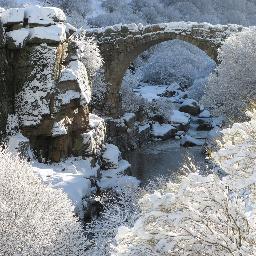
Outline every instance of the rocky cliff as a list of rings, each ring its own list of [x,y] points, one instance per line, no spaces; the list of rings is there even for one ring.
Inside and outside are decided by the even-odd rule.
[[[16,8],[5,10],[1,9],[0,38],[0,70],[1,74],[0,83],[0,126],[2,138],[6,135],[6,126],[20,131],[28,139],[38,158],[55,162],[70,155],[92,155],[97,153],[103,143],[105,134],[105,126],[102,119],[89,113],[89,105],[91,97],[91,88],[86,69],[79,55],[79,47],[73,36],[75,29],[67,23],[65,15],[60,9],[50,7],[44,8],[39,6],[27,8]]]

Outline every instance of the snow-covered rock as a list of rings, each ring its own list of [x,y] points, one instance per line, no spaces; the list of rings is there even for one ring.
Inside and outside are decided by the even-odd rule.
[[[168,97],[173,97],[179,94],[178,92],[180,88],[179,84],[175,82],[171,84],[165,89],[165,91],[161,94],[158,96],[165,97],[170,98]]]
[[[34,6],[30,6],[25,9],[25,17],[30,25],[51,25],[56,23],[57,22],[62,22],[66,21],[66,17],[64,13],[61,9],[54,7],[46,7]]]
[[[46,27],[35,27],[30,29],[30,33],[28,43],[39,43],[37,44],[43,43],[54,44],[62,42],[66,39],[66,28],[64,24],[55,24],[57,25],[53,25]]]
[[[120,156],[121,158],[121,153],[117,146],[116,146],[112,144],[106,144],[106,147],[104,152],[102,155],[102,167],[105,169],[113,169],[118,168],[119,164]]]
[[[169,120],[170,121],[173,123],[181,124],[184,125],[188,125],[190,121],[191,118],[189,114],[187,113],[182,112],[177,110],[173,110],[170,115]]]
[[[71,90],[67,90],[66,92],[58,94],[57,97],[57,98],[59,105],[65,105],[69,104],[72,100],[80,99],[81,96],[79,92],[77,91]]]
[[[128,187],[138,187],[140,183],[140,181],[136,178],[132,176],[125,175],[125,171],[130,168],[130,163],[125,160],[121,160],[118,164],[118,168],[107,170],[103,172],[102,171],[102,176],[98,184],[102,189],[113,189],[119,193],[124,189]]]
[[[174,137],[177,130],[175,127],[169,124],[162,124],[156,123],[152,125],[152,134],[153,138],[165,140],[170,138]]]
[[[211,116],[210,112],[208,110],[204,110],[199,114],[199,118],[210,118]]]
[[[33,75],[30,75],[24,83],[22,90],[16,95],[17,101],[16,106],[21,125],[28,126],[34,126],[39,124],[44,115],[50,115],[50,103],[49,94],[53,89],[55,85],[55,82],[52,75],[55,69],[57,48],[52,47],[42,44],[42,45],[33,47],[29,54],[29,60],[32,66],[31,73],[32,74],[37,74],[37,76]]]
[[[196,121],[198,124],[197,130],[200,131],[208,131],[212,129],[213,128],[211,119],[207,118],[198,118]]]
[[[16,24],[23,23],[25,14],[25,8],[10,8],[3,12],[1,12],[0,17],[3,24],[3,25],[7,26]]]
[[[201,146],[205,143],[205,140],[197,139],[192,137],[188,135],[184,135],[186,136],[182,137],[181,142],[180,142],[182,146],[186,147]]]
[[[22,8],[12,8],[5,10],[1,10],[0,14],[2,23],[6,26],[23,23],[35,26],[35,25],[42,26],[47,26],[66,21],[66,17],[64,13],[61,9],[54,7],[53,7],[28,6],[30,7]]]
[[[65,85],[71,81],[74,82],[73,87],[74,88],[70,88],[80,93],[80,96],[83,103],[89,103],[91,99],[91,88],[90,88],[88,76],[86,68],[82,62],[78,60],[74,60],[76,61],[71,61],[61,72],[61,74],[59,84],[59,88],[62,92],[67,86]]]
[[[179,109],[182,112],[188,113],[195,116],[199,114],[200,112],[200,107],[197,101],[196,101],[192,99],[185,99]]]
[[[66,126],[68,121],[67,119],[63,119],[58,122],[54,122],[52,130],[52,135],[53,137],[57,136],[66,135],[67,133],[67,128]],[[69,123],[70,125],[70,122]]]
[[[11,8],[3,11],[2,9],[0,12],[0,18],[4,26],[8,27],[6,34],[7,40],[7,44],[8,48],[19,48],[24,47],[25,43],[36,44],[46,43],[53,44],[57,44],[64,41],[66,38],[66,24],[64,23],[66,19],[65,15],[62,10],[54,7],[49,7],[32,6],[24,8]]]
[[[30,30],[26,28],[22,28],[20,29],[11,31],[6,33],[6,37],[7,43],[9,48],[19,48],[23,47],[25,41],[29,38]]]
[[[30,44],[39,44],[43,43],[52,44],[57,44],[64,41],[66,37],[65,25],[61,24],[55,24],[57,25],[52,25],[48,27],[42,27],[26,28],[22,28],[15,30],[10,31],[6,33],[8,47],[11,48],[15,48],[15,47],[19,48],[24,47],[25,43]]]

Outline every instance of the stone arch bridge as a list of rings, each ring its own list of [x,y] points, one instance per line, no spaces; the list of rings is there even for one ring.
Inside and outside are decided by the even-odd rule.
[[[87,36],[96,38],[104,61],[105,78],[108,88],[104,109],[105,113],[113,117],[118,117],[120,109],[120,89],[123,77],[131,63],[143,52],[154,45],[167,41],[177,39],[185,41],[194,45],[201,49],[211,58],[217,62],[218,49],[227,37],[233,33],[239,32],[243,30],[243,26],[233,25],[213,25],[206,23],[182,22],[174,22],[170,23],[166,23],[143,26],[142,24],[119,25],[103,28],[91,29],[86,31]]]

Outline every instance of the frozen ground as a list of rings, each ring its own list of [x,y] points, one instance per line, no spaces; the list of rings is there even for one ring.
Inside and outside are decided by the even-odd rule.
[[[106,149],[102,156],[103,161],[108,167],[108,169],[104,170],[96,163],[93,158],[71,157],[59,163],[39,163],[34,157],[28,146],[27,148],[29,142],[27,138],[18,133],[10,137],[8,147],[10,151],[16,154],[23,144],[23,153],[30,157],[32,166],[34,171],[42,180],[45,184],[54,188],[62,189],[68,196],[76,208],[76,212],[82,217],[84,207],[86,207],[86,200],[82,200],[90,197],[91,193],[95,192],[95,187],[92,185],[94,180],[98,180],[98,184],[101,189],[113,189],[119,193],[125,186],[133,187],[137,187],[140,183],[138,179],[134,177],[128,176],[125,172],[131,165],[125,160],[121,159],[119,150],[116,146],[109,144],[106,145]]]
[[[138,95],[139,95],[150,102],[154,100],[159,99],[160,97],[159,95],[163,94],[166,90],[169,87],[166,85],[153,85],[144,83],[140,83],[140,85],[136,88],[133,91]]]

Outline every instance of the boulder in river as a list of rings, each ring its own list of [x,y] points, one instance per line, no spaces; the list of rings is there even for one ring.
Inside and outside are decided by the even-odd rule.
[[[182,112],[184,112],[192,115],[195,116],[199,114],[200,114],[200,107],[197,101],[196,101],[192,99],[187,99],[181,104],[183,105],[181,105],[179,110]]]
[[[210,118],[211,116],[210,112],[207,110],[203,110],[199,115],[200,118]]]
[[[199,131],[209,131],[213,128],[212,124],[211,119],[207,118],[201,118],[197,119],[198,126],[197,129]]]
[[[156,123],[152,125],[152,137],[157,139],[166,140],[174,137],[176,133],[177,129],[173,126],[169,124],[162,124]]]
[[[169,120],[170,122],[178,124],[187,125],[189,124],[190,120],[190,115],[188,114],[177,110],[173,110],[170,115]]]

